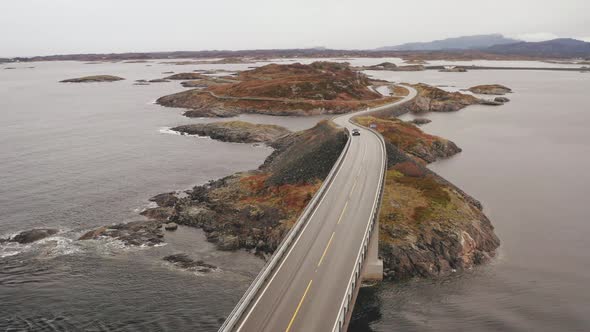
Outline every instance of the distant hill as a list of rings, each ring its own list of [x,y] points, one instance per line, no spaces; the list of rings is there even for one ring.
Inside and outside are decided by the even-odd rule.
[[[509,44],[520,42],[518,40],[507,38],[500,34],[491,34],[487,35],[480,35],[466,36],[450,38],[428,42],[424,42],[408,43],[396,46],[382,47],[377,49],[377,51],[424,51],[445,50],[449,50],[453,49],[457,50],[478,49],[487,48],[494,45]]]
[[[509,44],[492,46],[484,50],[486,52],[505,55],[513,55],[532,56],[550,58],[590,58],[590,43],[574,39],[563,38],[561,39],[557,39],[539,42],[521,42]]]

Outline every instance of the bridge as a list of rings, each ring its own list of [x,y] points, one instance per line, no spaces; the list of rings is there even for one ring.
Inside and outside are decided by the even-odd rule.
[[[417,91],[404,85],[410,93],[398,102],[367,110],[343,115],[333,118],[333,122],[350,132],[354,129],[360,130],[361,136],[349,136],[345,147],[323,184],[304,210],[296,223],[221,327],[219,332],[240,331],[244,332],[281,331],[346,331],[362,280],[382,280],[382,262],[378,256],[378,215],[387,161],[385,143],[381,135],[374,130],[356,125],[351,121],[352,117],[372,112],[387,110],[413,99]]]

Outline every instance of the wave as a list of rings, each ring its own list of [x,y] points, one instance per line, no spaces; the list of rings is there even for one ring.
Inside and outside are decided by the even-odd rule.
[[[212,139],[208,136],[193,135],[177,131],[172,130],[171,127],[161,127],[159,130],[160,133],[165,134],[170,134],[174,135],[187,136],[194,137],[202,139]]]

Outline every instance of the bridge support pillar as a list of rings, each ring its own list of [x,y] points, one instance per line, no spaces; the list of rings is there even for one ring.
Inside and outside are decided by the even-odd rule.
[[[364,280],[381,281],[383,278],[383,261],[379,257],[378,253],[379,233],[379,226],[377,222],[373,227],[375,228],[372,233],[369,243],[366,260],[365,261],[362,274],[362,279]]]

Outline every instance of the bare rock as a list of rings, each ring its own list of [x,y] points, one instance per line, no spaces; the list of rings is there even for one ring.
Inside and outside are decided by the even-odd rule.
[[[88,76],[77,78],[68,79],[60,81],[62,83],[83,83],[104,82],[111,82],[123,80],[125,79],[123,78],[111,75],[95,75],[93,76]]]
[[[200,272],[205,273],[210,272],[218,268],[217,266],[207,263],[201,260],[196,261],[191,258],[185,253],[179,253],[164,257],[163,260],[168,262],[179,268],[186,270]]]
[[[108,226],[104,226],[88,232],[81,236],[78,240],[83,240],[98,239],[108,237],[122,241],[127,245],[141,246],[142,245],[152,246],[161,243],[163,235],[161,228],[161,222],[152,220],[144,221],[142,220],[123,224],[119,224]]]
[[[169,193],[162,193],[150,198],[149,201],[155,202],[158,206],[163,207],[173,207],[179,199],[176,197],[174,191]]]
[[[217,244],[218,248],[218,249],[226,251],[232,251],[237,249],[240,247],[239,243],[239,239],[237,236],[231,235],[223,235],[218,238]]]
[[[418,118],[411,120],[410,123],[417,125],[421,125],[430,123],[432,120],[424,118]]]
[[[16,242],[22,244],[26,244],[38,241],[58,233],[58,229],[31,229],[33,230],[24,231],[8,239],[8,242]]]
[[[173,222],[172,223],[168,223],[163,225],[164,229],[168,231],[172,231],[177,230],[178,226],[179,225]]]
[[[468,90],[472,92],[477,94],[496,95],[503,95],[507,93],[511,93],[512,91],[511,89],[505,86],[498,84],[492,84],[488,85],[480,85],[469,88]]]

